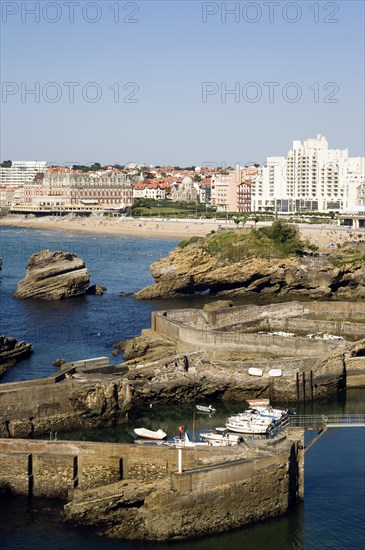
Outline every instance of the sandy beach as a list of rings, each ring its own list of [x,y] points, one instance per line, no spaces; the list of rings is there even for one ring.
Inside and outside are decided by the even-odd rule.
[[[154,238],[168,238],[180,240],[189,238],[193,236],[204,236],[213,230],[221,228],[237,229],[236,224],[232,221],[218,220],[184,220],[115,218],[111,219],[96,217],[87,218],[79,217],[55,217],[27,218],[23,216],[9,216],[0,219],[0,226],[7,226],[26,227],[38,229],[54,229],[72,233],[76,232],[122,236]],[[335,224],[318,225],[304,224],[297,224],[303,239],[307,239],[318,246],[320,251],[327,251],[333,248],[333,244],[339,244],[352,238],[351,228],[339,227]],[[355,230],[354,235],[362,234],[365,239],[365,230]],[[246,222],[245,228],[250,228],[254,223]],[[257,227],[263,224],[258,223]]]

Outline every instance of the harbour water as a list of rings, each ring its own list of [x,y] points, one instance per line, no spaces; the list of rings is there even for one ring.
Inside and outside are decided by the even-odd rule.
[[[1,315],[0,332],[33,343],[34,352],[31,358],[20,363],[3,376],[1,383],[42,377],[54,373],[53,361],[58,358],[69,360],[106,355],[115,363],[122,359],[111,355],[113,343],[138,334],[142,328],[150,326],[150,312],[157,308],[194,306],[197,302],[189,298],[159,302],[136,301],[130,296],[119,296],[120,291],[132,292],[151,283],[149,265],[174,247],[177,241],[81,235],[55,231],[42,231],[20,228],[1,228],[1,255],[4,267],[0,275],[0,301]],[[164,544],[103,540],[90,530],[63,525],[58,518],[60,503],[14,497],[0,499],[0,546],[6,550],[45,548],[76,550],[86,547],[90,549],[131,550],[173,548],[177,550],[235,550],[239,548],[265,550],[344,550],[365,548],[365,430],[360,428],[329,429],[305,455],[305,502],[282,517],[217,536]],[[10,297],[17,282],[24,275],[27,262],[31,254],[43,249],[68,250],[84,258],[93,282],[106,286],[108,290],[103,296],[89,296],[61,302],[22,301]],[[184,423],[189,432],[212,428],[222,423],[227,413],[237,410],[238,404],[217,404],[216,416],[196,415],[192,404],[146,409],[128,425],[91,433],[58,434],[59,437],[132,442],[133,427],[140,426],[165,429],[172,436],[179,423]],[[348,412],[365,413],[365,390],[353,390],[328,403],[306,405],[305,413]],[[304,412],[303,405],[296,412]]]

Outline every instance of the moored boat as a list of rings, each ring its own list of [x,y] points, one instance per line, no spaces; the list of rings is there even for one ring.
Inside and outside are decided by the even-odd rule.
[[[251,408],[252,412],[259,414],[261,417],[265,417],[270,418],[276,421],[281,421],[287,418],[288,414],[288,409],[277,409],[272,407],[268,399],[247,400],[247,402]]]
[[[160,429],[156,431],[149,430],[144,428],[136,428],[138,429],[134,429],[135,434],[140,437],[145,439],[154,440],[160,441],[167,437],[167,435],[164,431]]]
[[[240,414],[229,417],[225,425],[227,430],[239,433],[246,434],[267,434],[273,429],[274,425],[271,419],[262,417],[257,414],[244,413],[240,413]]]
[[[196,409],[200,412],[208,413],[212,413],[216,412],[216,410],[212,405],[206,406],[200,405],[196,405]]]
[[[199,442],[191,441],[187,433],[185,431],[184,437],[180,438],[176,437],[175,436],[174,441],[166,441],[164,444],[172,447],[193,449],[199,447],[204,447],[209,446],[209,442]]]

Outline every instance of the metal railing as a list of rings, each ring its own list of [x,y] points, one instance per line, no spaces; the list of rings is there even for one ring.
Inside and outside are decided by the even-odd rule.
[[[365,427],[365,414],[338,414],[316,415],[293,415],[289,416],[288,423],[288,427],[298,427],[306,429],[315,429],[337,427]]]

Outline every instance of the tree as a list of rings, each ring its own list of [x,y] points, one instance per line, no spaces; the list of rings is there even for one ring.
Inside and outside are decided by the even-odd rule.
[[[279,244],[283,251],[287,254],[301,254],[304,249],[304,243],[301,241],[297,227],[289,224],[281,220],[277,220],[272,223],[271,227],[265,228],[261,228],[261,232],[262,232],[269,236],[275,243]]]
[[[6,160],[1,163],[1,167],[6,168],[11,168],[12,166],[12,161],[10,160]]]

